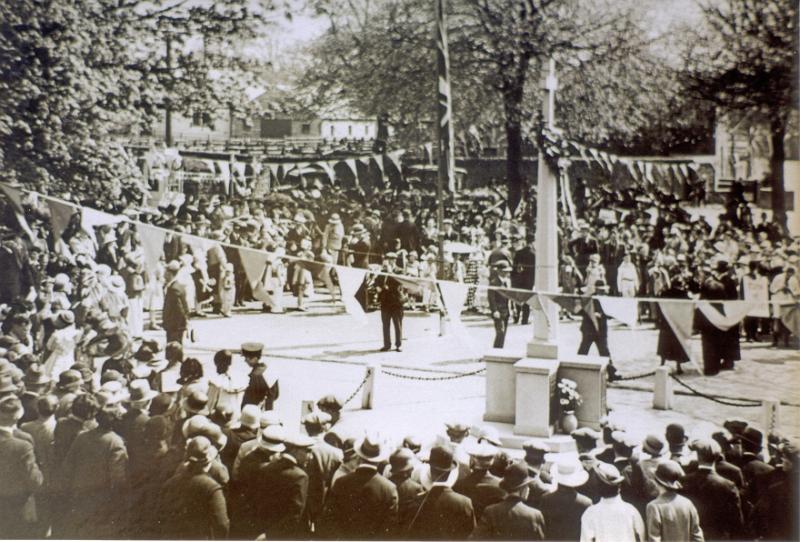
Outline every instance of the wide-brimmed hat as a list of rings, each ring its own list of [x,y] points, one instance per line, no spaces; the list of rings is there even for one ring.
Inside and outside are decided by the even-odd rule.
[[[287,447],[298,448],[303,448],[307,449],[312,447],[316,442],[313,438],[301,433],[299,432],[293,432],[286,435],[284,442]]]
[[[671,460],[665,460],[658,464],[654,477],[655,481],[666,488],[674,490],[678,490],[682,488],[680,481],[684,474],[684,472],[680,465],[676,462]]]
[[[450,471],[456,469],[458,465],[453,447],[449,445],[438,445],[431,448],[428,462],[431,468],[441,471]]]
[[[14,382],[14,378],[10,375],[0,375],[0,394],[9,393],[17,393],[19,390],[19,386]]]
[[[181,405],[184,411],[190,414],[195,414],[208,415],[208,397],[206,393],[200,390],[192,390],[183,400]]]
[[[576,461],[562,461],[556,463],[551,470],[551,474],[553,478],[553,482],[564,486],[574,488],[579,487],[588,481],[588,473],[580,462]]]
[[[745,428],[740,437],[743,442],[746,442],[754,446],[763,446],[763,433],[759,430],[751,426]]]
[[[286,439],[286,433],[284,427],[280,425],[270,425],[259,432],[258,440],[259,446],[273,452],[281,452],[285,450],[284,442]]]
[[[620,473],[618,469],[612,464],[602,462],[598,462],[593,469],[598,480],[605,485],[614,486],[619,486],[624,481],[624,477]]]
[[[338,213],[334,213],[329,217],[328,222],[331,224],[341,224],[341,219],[339,214]]]
[[[0,416],[13,419],[19,419],[24,412],[24,408],[19,398],[15,395],[9,395],[0,399]]]
[[[500,488],[508,492],[513,492],[531,483],[533,480],[529,475],[529,471],[527,465],[523,462],[516,462],[507,468],[502,479],[499,483]]]
[[[377,436],[373,435],[366,435],[354,443],[354,451],[357,456],[364,460],[375,464],[387,461],[389,452],[385,444],[381,442]]]
[[[150,401],[158,395],[158,393],[151,389],[149,381],[145,379],[138,379],[130,382],[129,387],[129,396],[128,400],[132,403]]]
[[[42,368],[39,364],[32,364],[27,369],[23,381],[26,386],[43,386],[51,383],[51,378],[45,374]]]
[[[648,454],[654,457],[659,457],[665,453],[666,453],[666,447],[664,442],[659,436],[650,434],[646,437],[642,444],[642,450]]]

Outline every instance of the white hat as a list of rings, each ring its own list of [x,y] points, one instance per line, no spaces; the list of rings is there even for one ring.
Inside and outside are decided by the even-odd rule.
[[[551,473],[554,483],[568,487],[575,488],[579,487],[585,483],[589,477],[588,473],[580,462],[574,461],[567,461],[557,462],[551,470]]]

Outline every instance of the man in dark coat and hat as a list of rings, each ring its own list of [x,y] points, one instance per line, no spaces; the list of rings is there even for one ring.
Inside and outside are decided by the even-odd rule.
[[[389,458],[390,473],[389,480],[396,486],[398,497],[398,521],[396,533],[398,538],[404,535],[425,494],[424,487],[412,478],[412,474],[418,461],[414,452],[410,448],[401,447],[394,451]]]
[[[510,315],[510,300],[496,289],[490,289],[487,294],[489,306],[495,329],[495,337],[493,345],[494,348],[503,348]],[[500,260],[492,266],[491,273],[489,280],[489,285],[498,288],[509,288],[511,285],[510,280],[511,264],[505,260]]]
[[[529,485],[533,480],[529,477],[527,465],[523,462],[518,462],[509,467],[498,486],[507,494],[501,502],[487,506],[470,538],[480,540],[544,540],[546,534],[544,517],[540,511],[525,504],[529,490]]]
[[[255,404],[261,406],[262,410],[272,410],[274,406],[274,402],[278,399],[280,392],[278,380],[271,373],[267,372],[267,366],[262,360],[263,344],[259,343],[243,343],[241,349],[241,351],[246,363],[251,367],[250,379],[248,386],[245,390],[242,405]]]
[[[177,275],[180,269],[180,263],[174,259],[167,266],[165,273],[165,283],[166,283],[162,321],[162,326],[166,331],[166,339],[167,343],[175,341],[183,345],[183,337],[187,329],[190,312],[186,295],[185,287],[177,281]]]
[[[398,352],[402,351],[402,340],[403,336],[402,327],[404,313],[405,295],[403,287],[397,279],[387,274],[380,274],[374,283],[377,289],[380,306],[383,331],[383,346],[381,351],[387,351],[391,349],[390,325],[393,325],[395,334],[395,344]],[[383,272],[388,273],[396,273],[396,254],[388,251],[384,256]]]
[[[388,456],[385,446],[373,435],[367,435],[354,444],[354,452],[359,458],[359,464],[354,471],[337,479],[331,490],[322,521],[321,529],[324,536],[340,539],[361,539],[365,540],[384,539],[396,531],[398,520],[398,494],[395,485],[378,472],[378,466],[387,460]]]
[[[161,496],[161,514],[159,520],[161,538],[174,539],[218,540],[227,538],[229,530],[229,522],[224,493],[221,485],[208,474],[211,464],[218,452],[211,442],[205,436],[196,436],[187,442],[185,468],[180,470],[163,485]]]
[[[452,487],[457,477],[450,474],[458,468],[453,447],[449,445],[438,445],[431,449],[428,465],[431,479],[433,484],[423,499],[412,520],[406,537],[411,539],[428,540],[434,539],[443,540],[466,539],[475,527],[475,516],[472,504],[469,498],[454,491]]]

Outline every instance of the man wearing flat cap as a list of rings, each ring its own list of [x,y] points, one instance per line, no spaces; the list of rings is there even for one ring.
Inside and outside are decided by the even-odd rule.
[[[331,490],[322,521],[321,530],[322,536],[340,539],[384,539],[396,532],[398,521],[398,494],[395,485],[378,472],[379,465],[387,461],[389,455],[385,444],[380,441],[377,435],[368,434],[354,444],[354,452],[359,458],[359,464],[354,471],[337,479]]]

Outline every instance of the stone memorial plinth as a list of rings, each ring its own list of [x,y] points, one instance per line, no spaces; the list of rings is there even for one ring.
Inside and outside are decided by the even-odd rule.
[[[490,422],[515,423],[516,374],[514,364],[521,359],[522,355],[515,355],[508,350],[500,349],[491,349],[483,358],[486,368],[486,409],[483,419]]]
[[[575,381],[577,385],[577,389],[583,399],[582,403],[575,412],[580,426],[587,426],[596,430],[600,429],[600,419],[606,415],[606,374],[608,362],[608,357],[575,354],[573,355],[563,355],[559,361],[558,378],[563,378]]]
[[[558,363],[553,360],[546,359],[524,358],[514,364],[516,376],[516,411],[514,429],[515,434],[540,437],[551,437],[556,416],[555,393],[556,379]]]

